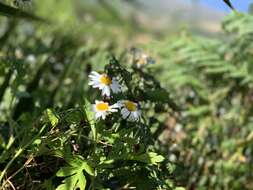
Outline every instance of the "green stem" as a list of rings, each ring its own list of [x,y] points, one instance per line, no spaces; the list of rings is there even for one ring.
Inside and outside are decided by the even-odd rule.
[[[94,156],[96,154],[97,142],[97,133],[96,129],[95,122],[94,122],[90,123],[90,124],[93,136],[94,144],[93,148],[93,152]],[[94,181],[96,173],[96,169],[94,167],[94,176],[92,177],[91,182],[92,190],[95,190],[95,179]]]

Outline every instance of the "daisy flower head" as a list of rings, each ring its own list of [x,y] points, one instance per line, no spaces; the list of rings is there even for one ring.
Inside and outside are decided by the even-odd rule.
[[[104,96],[108,96],[108,98],[111,94],[111,91],[116,94],[120,92],[121,92],[121,87],[118,81],[114,78],[112,78],[106,74],[105,73],[101,74],[98,73],[94,71],[93,70],[89,76],[90,80],[90,82],[88,84],[92,86],[94,88],[100,88],[98,89],[102,90],[102,95]]]
[[[123,118],[123,119],[127,119],[129,121],[133,121],[131,122],[138,121],[139,121],[141,116],[141,112],[138,107],[138,104],[134,102],[127,100],[123,100],[118,102],[119,107],[121,107],[121,114]]]
[[[102,101],[97,101],[96,99],[95,104],[92,105],[92,108],[95,113],[95,118],[96,120],[102,118],[103,120],[107,117],[106,116],[114,112],[117,112],[118,110],[118,106],[117,104],[109,105],[109,103]]]

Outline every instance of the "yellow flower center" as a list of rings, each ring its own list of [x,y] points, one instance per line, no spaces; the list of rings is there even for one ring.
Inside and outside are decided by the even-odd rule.
[[[110,108],[109,107],[108,103],[104,103],[102,102],[97,104],[96,105],[96,109],[99,111],[106,111]]]
[[[111,85],[112,84],[112,80],[111,79],[108,75],[104,74],[103,74],[100,79],[100,82],[103,84],[107,85]]]
[[[125,105],[128,110],[132,112],[137,110],[137,107],[135,103],[130,101],[127,101],[126,100]]]

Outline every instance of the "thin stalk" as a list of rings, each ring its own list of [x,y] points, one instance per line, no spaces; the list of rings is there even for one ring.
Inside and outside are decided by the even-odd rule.
[[[95,123],[93,120],[91,124],[90,122],[90,124],[93,136],[94,144],[93,148],[93,152],[94,156],[96,154],[97,142],[97,133]],[[95,190],[95,179],[94,181],[96,174],[96,168],[94,168],[94,177],[91,178],[91,182],[92,190]]]
[[[45,129],[47,125],[45,124],[41,129],[37,135],[30,141],[22,147],[19,148],[19,149],[13,157],[7,164],[4,169],[1,173],[0,178],[0,183],[1,183],[7,171],[15,160],[22,154],[24,150],[34,142],[34,140],[38,138],[44,130]],[[0,190],[1,190],[5,187],[1,186]]]
[[[24,165],[13,174],[5,181],[1,187],[1,189],[0,190],[3,188],[4,188],[5,185],[16,175],[21,171],[32,161],[33,157],[34,156],[30,156]]]

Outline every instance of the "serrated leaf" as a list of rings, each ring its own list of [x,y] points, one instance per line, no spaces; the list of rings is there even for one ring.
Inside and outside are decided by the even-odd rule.
[[[65,177],[62,184],[58,186],[56,190],[74,190],[79,188],[80,190],[84,190],[86,185],[86,179],[83,173],[83,171],[92,176],[94,176],[94,169],[89,165],[87,161],[83,160],[79,157],[77,156],[76,158],[72,158],[67,160],[68,164],[70,164],[70,166],[64,167],[59,170],[56,174],[57,177]]]
[[[63,181],[64,182],[55,189],[57,190],[74,190],[78,188],[80,188],[80,190],[84,190],[86,185],[86,179],[84,175],[83,174],[83,168],[79,168],[65,167],[64,169],[60,169],[57,173],[58,178],[59,177],[63,177],[68,176],[70,177],[66,177]],[[69,176],[70,174],[72,176]]]
[[[60,185],[55,189],[58,190],[75,190],[75,187],[78,182],[79,178],[78,180],[78,173],[77,176],[75,175],[65,179],[63,182],[64,183]]]
[[[83,161],[82,166],[82,167],[89,175],[94,176],[94,171],[92,167],[85,161]]]
[[[76,173],[77,169],[76,171],[76,168],[70,167],[64,167],[60,169],[56,174],[57,177],[65,177],[70,176]]]
[[[75,189],[79,188],[81,190],[85,190],[87,180],[86,180],[85,176],[80,176],[78,181],[75,187]]]

